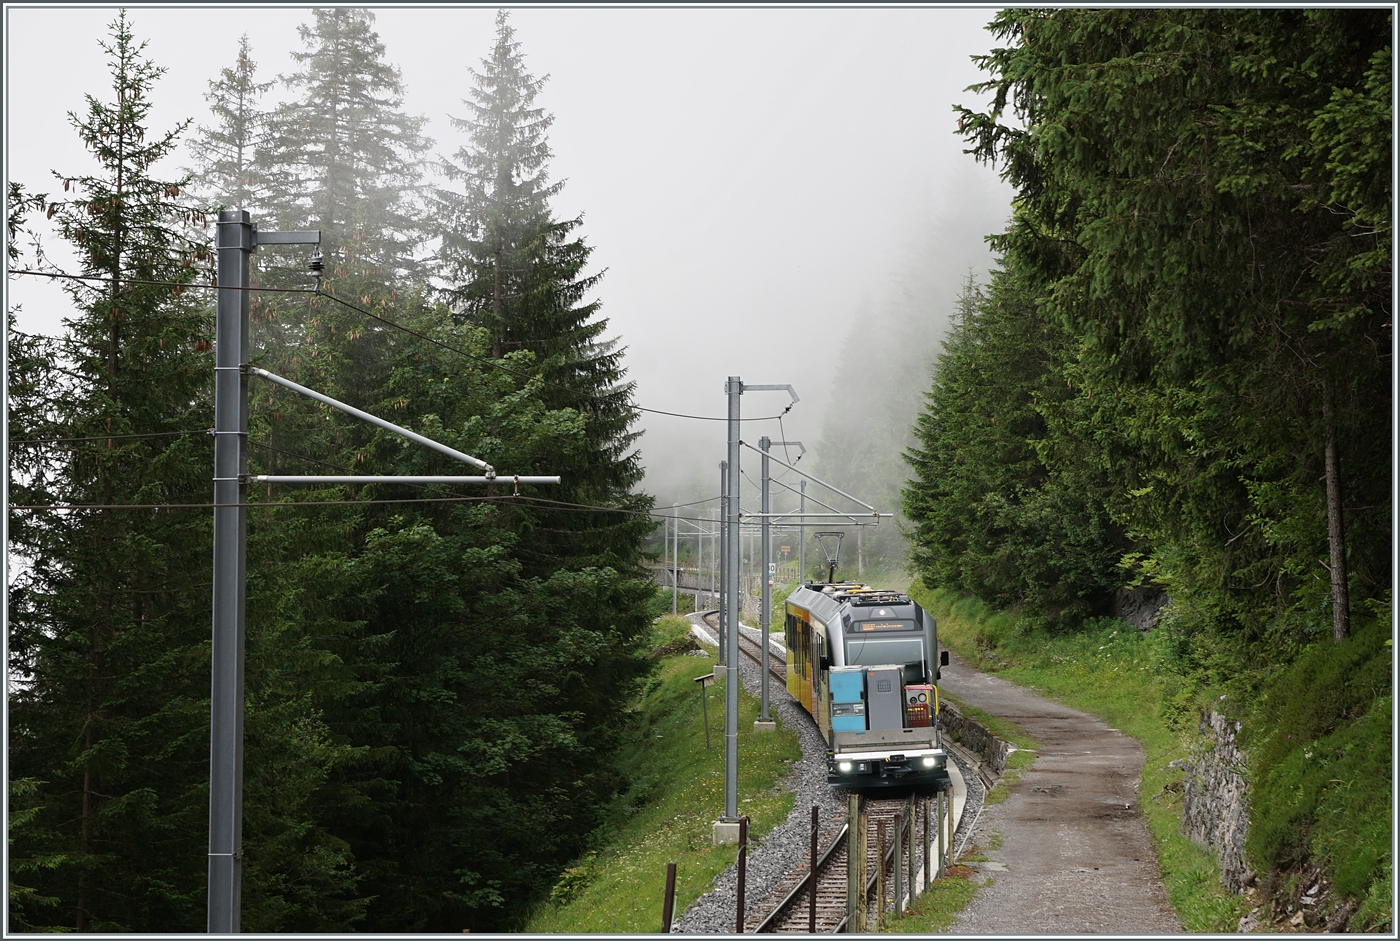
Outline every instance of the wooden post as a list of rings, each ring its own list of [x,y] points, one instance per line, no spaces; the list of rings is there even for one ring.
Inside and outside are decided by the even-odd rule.
[[[669,934],[671,930],[675,897],[675,892],[677,865],[674,861],[667,865],[667,870],[663,908],[662,934]]]

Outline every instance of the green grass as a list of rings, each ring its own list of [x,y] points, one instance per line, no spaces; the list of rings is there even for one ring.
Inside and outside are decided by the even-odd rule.
[[[635,707],[636,721],[621,762],[629,785],[613,809],[612,818],[599,833],[593,853],[576,862],[557,884],[551,899],[537,907],[523,930],[533,933],[654,933],[660,930],[667,863],[678,863],[676,915],[709,889],[714,878],[736,860],[735,846],[712,846],[712,825],[723,812],[723,682],[718,682],[708,690],[711,749],[706,750],[698,676],[715,671],[713,656],[675,656],[664,659]],[[756,840],[785,820],[793,804],[793,794],[781,790],[781,782],[801,753],[796,736],[779,725],[777,733],[753,733],[758,701],[741,691],[739,726],[739,812],[749,816],[751,840]],[[689,631],[688,621],[666,616],[654,628],[653,647],[659,647]]]
[[[1388,611],[1384,618],[1355,618],[1350,636],[1338,645],[1328,637],[1304,649],[1292,664],[1265,687],[1254,721],[1247,723],[1245,745],[1250,754],[1252,811],[1248,847],[1252,859],[1266,860],[1282,867],[1304,859],[1324,864],[1336,893],[1362,903],[1350,931],[1389,931],[1393,824],[1391,805],[1393,770],[1392,719],[1392,652]]]
[[[1187,755],[1188,734],[1180,718],[1195,711],[1195,701],[1184,701],[1172,682],[1170,638],[1164,631],[1143,635],[1122,622],[1103,619],[1086,624],[1080,633],[1051,634],[1026,629],[1015,616],[945,591],[928,590],[916,583],[910,595],[938,618],[940,641],[976,666],[1070,706],[1095,715],[1142,743],[1147,756],[1140,787],[1140,806],[1153,837],[1169,898],[1186,931],[1232,931],[1248,907],[1219,884],[1219,870],[1211,854],[1180,835],[1181,797],[1179,772],[1168,767],[1169,762]]]
[[[903,919],[892,919],[885,924],[884,931],[892,933],[933,934],[946,932],[958,915],[974,897],[980,885],[972,880],[975,871],[966,866],[958,865],[949,867],[944,877],[931,883],[928,891],[918,896],[906,911]]]

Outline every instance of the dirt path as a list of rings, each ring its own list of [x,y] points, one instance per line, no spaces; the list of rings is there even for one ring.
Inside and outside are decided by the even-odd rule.
[[[1183,931],[1167,900],[1146,823],[1137,810],[1137,788],[1145,757],[1139,743],[1096,718],[1055,703],[1004,680],[974,670],[953,653],[951,666],[943,668],[940,685],[964,702],[1017,723],[1041,744],[1035,762],[1010,789],[1006,802],[984,808],[973,838],[990,862],[973,864],[986,884],[952,926],[953,933],[980,934],[1159,934]],[[993,834],[999,834],[1000,846],[992,850]]]

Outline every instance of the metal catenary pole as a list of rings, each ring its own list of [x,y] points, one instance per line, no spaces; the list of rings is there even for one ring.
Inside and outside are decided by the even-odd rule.
[[[678,536],[679,524],[677,503],[673,503],[673,517],[671,521],[671,551],[673,594],[673,615],[677,615],[678,607],[679,576],[680,570],[678,551],[679,543]]]
[[[718,585],[719,557],[718,552],[720,532],[719,508],[712,509],[713,523],[713,532],[711,536],[710,571],[710,588],[709,607],[718,608],[718,598],[717,589]]]
[[[704,539],[705,533],[703,527],[697,519],[696,524],[697,531],[696,536],[696,546],[697,550],[696,561],[696,575],[694,601],[694,611],[698,613],[701,609],[701,597],[704,568]]]
[[[739,376],[729,376],[725,386],[728,407],[727,424],[727,466],[725,470],[726,519],[727,527],[726,593],[728,597],[725,620],[727,635],[724,639],[726,684],[725,701],[725,808],[721,823],[730,824],[737,822],[738,798],[738,707],[739,703],[738,638],[739,614],[738,594],[740,558],[739,529],[741,472],[740,462],[741,398],[744,391],[787,390],[794,404],[799,400],[791,385],[745,385]]]
[[[805,507],[807,482],[804,478],[800,483],[799,536],[799,585],[805,584],[805,549],[807,537],[805,519]]]
[[[229,933],[240,930],[241,873],[244,605],[246,550],[246,514],[240,477],[246,472],[247,384],[241,368],[248,342],[247,291],[249,260],[253,247],[253,228],[247,211],[220,211],[217,226],[216,348],[212,622],[210,815],[209,819],[207,931]]]
[[[729,554],[728,535],[729,531],[728,518],[729,509],[727,461],[721,461],[719,465],[721,476],[719,523],[719,562],[718,639],[717,667],[727,666],[727,633],[729,596],[728,577],[728,562]]]
[[[762,555],[760,576],[762,580],[760,626],[762,645],[761,708],[759,722],[770,723],[769,706],[770,702],[769,683],[769,634],[771,626],[771,593],[773,585],[772,571],[771,502],[769,452],[772,445],[800,447],[805,454],[805,448],[800,441],[788,441],[772,442],[766,435],[760,438],[761,462],[761,551]]]
[[[728,599],[726,616],[725,769],[724,819],[731,822],[737,821],[738,713],[739,709],[738,632],[740,536],[738,513],[740,501],[740,419],[743,384],[739,376],[730,376],[726,385],[728,404],[727,428],[728,436],[726,521],[728,525],[728,555],[726,577],[726,592]]]
[[[770,574],[771,552],[770,527],[770,505],[768,452],[771,441],[766,435],[759,439],[763,453],[761,460],[761,510],[764,515],[761,524],[761,553],[760,574],[761,582],[760,639],[762,647],[761,656],[761,698],[759,722],[767,723],[771,721],[769,714],[769,666],[770,658],[769,639],[772,579]]]
[[[221,210],[217,222],[217,249],[215,421],[211,683],[210,793],[208,868],[207,932],[237,933],[241,924],[242,830],[246,536],[246,444],[248,423],[247,362],[249,349],[248,286],[251,255],[260,241],[265,244],[320,244],[320,232],[258,233],[246,210]]]

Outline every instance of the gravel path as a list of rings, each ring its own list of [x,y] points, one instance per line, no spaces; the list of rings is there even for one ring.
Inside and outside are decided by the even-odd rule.
[[[1040,744],[1035,761],[1009,789],[1007,801],[985,808],[973,837],[989,862],[973,863],[984,885],[951,928],[952,933],[1009,935],[1044,934],[1158,934],[1182,932],[1180,922],[1168,903],[1150,836],[1137,806],[1137,790],[1144,759],[1140,744],[1094,717],[1046,699],[1002,679],[976,671],[954,655],[950,666],[944,668],[940,685],[965,702],[1017,723]],[[992,833],[1000,834],[1000,845],[993,849]]]
[[[846,791],[831,788],[827,783],[826,746],[809,714],[776,682],[770,683],[770,711],[784,728],[796,732],[804,755],[794,766],[781,786],[795,793],[794,808],[787,820],[768,834],[760,844],[750,844],[747,866],[746,902],[749,909],[764,899],[787,873],[807,859],[810,852],[810,808],[815,803],[819,808],[823,848],[844,822]],[[717,877],[711,891],[698,898],[673,924],[672,933],[693,934],[733,933],[737,895],[737,874],[732,865]],[[982,801],[982,784],[955,756],[967,783],[967,803],[953,844],[962,849],[972,820]],[[740,657],[740,673],[744,689],[755,696],[760,694],[761,669],[745,657]],[[745,627],[745,633],[757,641],[759,632]]]

